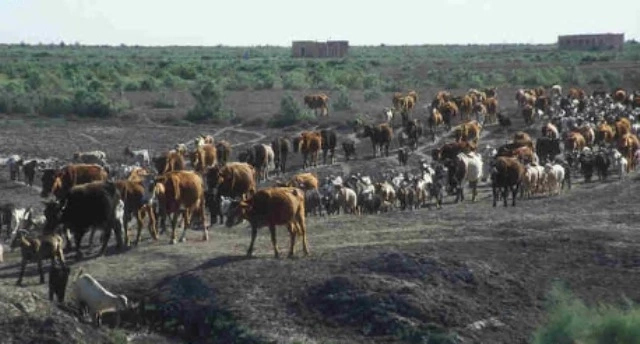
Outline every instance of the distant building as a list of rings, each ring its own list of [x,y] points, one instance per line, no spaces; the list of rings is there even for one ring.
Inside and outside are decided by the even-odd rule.
[[[623,49],[624,41],[624,34],[614,34],[608,33],[606,34],[593,34],[571,35],[564,35],[558,36],[558,48],[564,50],[616,50],[620,51]]]
[[[296,58],[304,57],[315,58],[339,58],[344,57],[348,54],[349,45],[348,41],[328,41],[324,42],[310,41],[294,41],[292,45],[292,56]]]

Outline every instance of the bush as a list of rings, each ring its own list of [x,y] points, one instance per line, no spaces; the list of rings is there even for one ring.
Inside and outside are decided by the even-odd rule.
[[[640,308],[629,303],[626,307],[616,307],[609,305],[599,305],[595,307],[588,307],[564,288],[556,285],[552,290],[550,296],[550,306],[547,323],[534,333],[533,344],[563,343],[640,343]]]
[[[169,98],[168,94],[164,93],[160,93],[162,94],[155,100],[151,103],[151,107],[158,109],[166,109],[175,108],[178,104],[177,100]]]
[[[364,91],[364,100],[367,102],[379,99],[382,97],[382,93],[377,89],[368,89]]]
[[[258,90],[267,89],[272,89],[274,86],[276,80],[276,76],[274,73],[266,71],[259,71],[257,74],[257,79],[255,82],[254,89]]]
[[[87,117],[107,118],[116,114],[118,110],[113,102],[108,99],[103,93],[93,92],[86,90],[80,90],[75,93],[73,101],[73,110],[78,116]]]
[[[283,88],[287,90],[300,90],[309,88],[309,84],[306,79],[305,75],[301,72],[297,71],[293,71],[284,75],[282,80],[283,84]]]
[[[57,96],[46,96],[42,97],[41,101],[38,108],[38,113],[48,116],[55,116],[69,114],[73,112],[73,102],[70,98],[66,96],[59,95]]]
[[[190,110],[188,112],[185,119],[189,121],[196,122],[209,121],[218,122],[231,119],[235,116],[234,112],[223,108],[224,92],[223,87],[218,83],[208,80],[206,80],[199,83],[191,93],[196,101],[196,105]]]
[[[158,82],[154,78],[149,76],[141,81],[139,86],[140,90],[145,91],[154,91],[158,89]]]
[[[350,110],[352,107],[352,103],[349,97],[347,88],[344,86],[338,86],[337,90],[338,92],[336,97],[334,101],[331,102],[332,109],[337,111],[344,110]]]
[[[304,109],[302,107],[298,102],[296,102],[292,94],[286,93],[281,100],[280,105],[280,114],[274,116],[269,122],[269,126],[279,128],[296,124],[302,121],[315,119],[315,116],[311,112]]]

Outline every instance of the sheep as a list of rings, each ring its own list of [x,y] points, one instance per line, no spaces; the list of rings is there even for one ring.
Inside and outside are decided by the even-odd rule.
[[[20,274],[16,284],[21,285],[26,266],[28,262],[37,261],[38,269],[40,276],[40,283],[44,284],[44,275],[42,269],[42,259],[51,258],[51,265],[55,266],[55,259],[58,258],[62,267],[65,267],[63,248],[63,240],[61,236],[56,234],[45,234],[35,238],[26,237],[28,233],[24,230],[19,230],[12,241],[10,246],[12,250],[20,246],[22,259]]]
[[[86,305],[93,322],[95,326],[100,326],[103,314],[107,312],[116,312],[116,326],[119,326],[120,320],[120,312],[130,308],[129,302],[126,296],[122,294],[115,295],[106,289],[89,274],[84,273],[80,270],[79,275],[74,283],[74,291],[79,307],[82,311]]]

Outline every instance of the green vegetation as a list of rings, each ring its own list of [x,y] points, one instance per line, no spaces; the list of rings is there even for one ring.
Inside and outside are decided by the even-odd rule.
[[[550,299],[550,308],[546,324],[535,332],[533,343],[538,344],[552,343],[556,344],[571,343],[597,344],[612,343],[640,343],[640,308],[628,302],[625,307],[617,307],[603,304],[590,308],[565,289],[559,286],[554,286]]]
[[[272,127],[283,127],[295,124],[304,120],[309,121],[313,121],[315,118],[314,114],[310,111],[304,108],[302,104],[298,103],[291,93],[286,93],[281,100],[280,105],[280,113],[272,118],[269,124]]]
[[[430,86],[453,88],[496,86],[534,86],[558,83],[579,86],[601,86],[609,88],[621,85],[637,85],[640,81],[640,74],[627,68],[640,60],[640,44],[627,43],[623,52],[594,52],[558,51],[554,45],[420,46],[356,46],[351,48],[349,57],[341,59],[295,59],[290,57],[290,48],[263,46],[247,48],[218,46],[214,47],[113,47],[66,45],[0,45],[0,113],[35,114],[54,116],[70,114],[103,118],[112,116],[128,106],[117,101],[122,93],[135,91],[160,92],[196,89],[195,94],[202,92],[203,82],[210,80],[216,84],[215,92],[270,89],[303,90],[313,89],[340,90],[340,98],[350,90],[364,90],[366,101],[378,100],[382,93]],[[207,104],[200,104],[189,112],[188,119],[225,121],[233,118],[233,114],[212,100]],[[176,107],[175,101],[160,99],[151,106],[162,108]],[[348,96],[337,103],[331,100],[335,109],[349,109]]]

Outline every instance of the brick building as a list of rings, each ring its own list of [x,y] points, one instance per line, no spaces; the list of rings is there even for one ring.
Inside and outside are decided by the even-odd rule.
[[[566,50],[622,50],[624,43],[624,34],[614,34],[609,33],[605,34],[592,34],[570,35],[563,35],[558,37],[558,45],[559,49]]]
[[[348,54],[349,45],[348,41],[328,41],[324,42],[308,41],[294,41],[292,45],[292,57],[299,57],[322,58],[339,58],[344,57]]]

